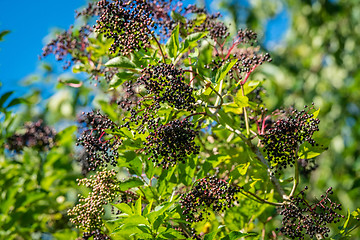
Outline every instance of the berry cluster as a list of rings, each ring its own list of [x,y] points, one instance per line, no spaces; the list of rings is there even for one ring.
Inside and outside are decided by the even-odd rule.
[[[155,102],[159,104],[165,102],[166,102],[172,107],[179,109],[184,109],[188,111],[194,110],[195,99],[192,95],[194,89],[184,82],[184,72],[182,69],[178,69],[172,64],[159,63],[159,65],[155,66],[150,66],[142,70],[142,76],[137,80],[137,84],[144,86],[147,92],[147,94],[151,96]]]
[[[326,195],[321,195],[320,200],[317,200],[314,204],[309,204],[307,200],[305,200],[305,195],[304,191],[308,188],[306,186],[296,197],[292,197],[287,205],[282,205],[280,215],[283,215],[282,226],[278,231],[293,239],[304,239],[305,234],[312,238],[319,234],[323,237],[329,237],[330,228],[325,225],[327,224],[340,222],[338,221],[345,216],[340,215],[336,211],[341,210],[341,204],[338,204],[332,201],[328,196],[333,193],[331,187],[326,191]]]
[[[180,162],[184,163],[186,157],[192,154],[199,154],[199,146],[196,146],[194,140],[197,134],[196,130],[193,130],[194,124],[190,122],[186,119],[182,120],[183,121],[177,120],[171,121],[165,125],[158,125],[154,132],[150,132],[146,139],[146,142],[144,142],[145,147],[143,149],[147,155],[151,156],[147,159],[166,169],[170,166],[174,166],[175,164]]]
[[[228,27],[222,22],[216,20],[220,17],[220,13],[210,14],[203,8],[200,8],[195,5],[189,5],[184,9],[186,13],[194,14],[198,14],[198,16],[204,16],[204,20],[199,24],[197,19],[189,20],[186,27],[191,30],[195,32],[204,32],[208,31],[209,33],[210,38],[214,40],[221,39],[225,39],[229,36]]]
[[[238,80],[243,80],[242,85],[246,82],[249,73],[250,74],[257,67],[265,62],[271,62],[272,60],[269,53],[258,53],[255,49],[251,48],[247,48],[237,52],[233,54],[233,57],[237,58],[238,60],[230,71],[230,78],[234,78]]]
[[[10,150],[14,150],[18,152],[22,150],[25,147],[31,147],[41,151],[45,151],[51,149],[54,145],[54,140],[56,133],[54,129],[48,126],[44,125],[43,120],[38,120],[37,122],[33,122],[25,123],[25,133],[18,133],[13,135],[7,139],[6,147]]]
[[[253,31],[250,29],[240,29],[239,31],[238,29],[237,37],[238,37],[240,42],[243,43],[250,43],[251,45],[255,45],[253,44],[257,43],[257,33]]]
[[[233,206],[237,199],[238,198],[234,195],[240,191],[240,189],[229,185],[225,180],[222,180],[215,177],[210,177],[206,178],[200,179],[199,178],[193,186],[191,191],[189,193],[181,195],[180,205],[183,210],[182,214],[185,216],[187,222],[191,223],[194,222],[198,222],[204,220],[204,214],[206,214],[207,210],[211,209],[216,212],[221,212],[228,208]]]
[[[135,50],[144,49],[150,46],[150,40],[154,32],[150,29],[156,24],[152,19],[152,10],[147,2],[143,0],[133,0],[127,1],[115,0],[111,2],[104,0],[100,0],[97,4],[103,11],[99,20],[96,21],[95,32],[103,33],[105,37],[114,40],[110,48],[110,53],[115,53],[119,50],[122,54],[126,55]]]
[[[90,178],[78,179],[78,185],[84,185],[92,190],[86,198],[80,195],[79,203],[67,212],[70,217],[71,217],[70,221],[78,227],[83,229],[84,231],[91,232],[101,228],[103,226],[103,222],[101,216],[105,214],[105,210],[103,206],[114,201],[119,194],[120,190],[120,183],[116,177],[116,172],[113,170],[103,170],[98,172],[94,175],[90,176]]]
[[[289,165],[291,168],[298,160],[298,148],[302,143],[307,142],[313,146],[318,145],[312,137],[315,132],[319,130],[318,126],[321,120],[314,118],[313,114],[309,113],[310,109],[307,111],[304,110],[300,111],[293,110],[288,118],[280,119],[275,122],[273,126],[263,137],[261,141],[264,146],[264,150],[267,154],[268,160],[273,166],[277,166],[277,170],[281,170]]]
[[[110,237],[105,234],[100,231],[102,230],[97,229],[96,230],[89,232],[84,232],[82,237],[77,239],[80,240],[87,240],[91,238],[93,238],[93,240],[110,240]]]
[[[66,69],[71,65],[71,62],[75,62],[79,60],[84,57],[89,58],[89,52],[85,50],[89,45],[88,36],[92,33],[92,28],[88,25],[82,26],[77,32],[71,26],[70,29],[59,34],[43,48],[43,52],[41,57],[45,57],[51,54],[55,54],[56,60],[60,61],[65,59],[68,55],[72,56],[70,60],[66,60],[63,68]]]
[[[74,17],[79,18],[81,16],[87,17],[100,16],[103,12],[103,10],[101,6],[95,2],[89,2],[86,8],[85,8],[80,11],[75,10],[76,16]]]
[[[137,79],[135,83],[126,82],[124,85],[125,89],[125,98],[120,99],[118,102],[119,106],[123,109],[130,112],[130,116],[123,118],[124,124],[118,127],[124,127],[130,130],[136,128],[138,133],[145,133],[146,129],[155,129],[160,119],[156,117],[156,114],[163,104],[167,104],[175,108],[193,112],[195,109],[195,99],[193,96],[193,88],[186,84],[183,76],[184,72],[182,69],[177,69],[171,64],[158,63],[160,64],[156,66],[148,66],[142,70],[142,76]]]
[[[111,136],[108,132],[116,128],[120,128],[106,116],[102,115],[99,111],[95,112],[83,113],[83,117],[78,122],[85,124],[86,128],[78,139],[77,145],[81,145],[85,148],[88,165],[89,166],[88,171],[94,171],[100,166],[106,166],[108,162],[115,167],[117,163],[118,153],[117,148],[121,143],[121,139],[119,139],[118,135]]]

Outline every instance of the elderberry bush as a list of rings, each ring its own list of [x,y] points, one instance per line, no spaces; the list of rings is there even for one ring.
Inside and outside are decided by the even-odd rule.
[[[266,87],[262,65],[272,61],[271,55],[258,46],[258,34],[247,27],[233,32],[227,23],[221,22],[221,16],[194,5],[184,6],[180,2],[160,0],[102,0],[88,4],[84,10],[77,11],[76,17],[95,22],[94,26],[88,27],[89,34],[79,36],[70,31],[51,44],[45,54],[52,52],[62,57],[73,56],[73,71],[86,73],[99,82],[96,88],[100,96],[93,100],[99,110],[83,114],[79,121],[80,135],[77,142],[83,148],[80,160],[83,175],[91,175],[78,182],[91,189],[87,197],[80,196],[79,203],[69,211],[71,222],[83,231],[82,239],[131,239],[237,239],[250,236],[272,239],[279,237],[300,238],[313,237],[318,234],[326,238],[330,230],[329,224],[338,223],[341,207],[330,199],[331,190],[312,204],[307,200],[303,191],[296,195],[305,178],[311,177],[317,166],[314,158],[324,150],[315,139],[314,134],[319,131],[318,111],[312,107],[301,110],[280,111],[266,106]],[[276,208],[280,208],[283,221],[277,232],[273,231],[276,227]]]

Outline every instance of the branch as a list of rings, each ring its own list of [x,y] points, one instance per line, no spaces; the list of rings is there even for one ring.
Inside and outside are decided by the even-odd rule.
[[[250,148],[256,155],[256,158],[259,160],[267,167],[267,171],[271,181],[274,186],[279,194],[280,194],[283,200],[285,200],[289,199],[289,198],[284,191],[280,184],[278,180],[273,174],[270,169],[270,167],[268,163],[258,148],[247,138],[238,130],[234,130],[233,128],[226,124],[225,127],[231,131],[236,133]]]
[[[161,47],[161,45],[154,34],[152,34],[153,37],[159,48],[161,54],[163,58],[163,62],[166,63],[165,59],[166,59]]]
[[[242,189],[241,192],[241,193],[245,195],[248,194],[257,199],[259,202],[264,203],[275,206],[281,206],[285,204],[283,203],[271,202],[261,198],[257,195],[254,193],[247,191],[246,191]],[[245,194],[244,193],[247,193]]]

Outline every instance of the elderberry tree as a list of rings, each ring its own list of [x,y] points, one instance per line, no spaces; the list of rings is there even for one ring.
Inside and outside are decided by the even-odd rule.
[[[82,231],[82,239],[174,239],[274,239],[278,238],[306,239],[350,236],[349,221],[359,213],[354,213],[346,218],[341,206],[330,194],[337,189],[329,188],[326,193],[318,198],[307,197],[301,187],[301,172],[307,178],[317,166],[315,157],[327,148],[315,138],[321,121],[317,118],[319,111],[314,104],[298,110],[291,107],[270,111],[266,108],[264,81],[256,77],[262,65],[272,60],[270,54],[262,51],[257,45],[257,34],[249,29],[241,29],[231,35],[227,25],[219,20],[220,14],[211,14],[195,5],[185,6],[177,2],[161,0],[146,1],[142,0],[102,0],[90,4],[76,15],[87,25],[72,28],[59,35],[44,48],[43,57],[53,53],[60,60],[65,60],[65,68],[72,67],[73,72],[87,73],[91,83],[101,83],[97,86],[108,98],[98,103],[99,108],[82,114],[79,120],[79,134],[77,145],[83,153],[80,161],[86,178],[78,180],[80,185],[84,185],[91,190],[85,195],[80,195],[77,204],[67,212],[71,222]],[[344,217],[343,225],[338,232],[330,232]],[[71,80],[68,86],[79,88],[85,84]]]

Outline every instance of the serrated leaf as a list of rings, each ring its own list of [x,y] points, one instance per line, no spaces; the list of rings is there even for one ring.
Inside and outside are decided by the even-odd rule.
[[[177,55],[179,47],[179,25],[177,25],[172,32],[172,33],[165,46],[167,52],[170,57],[171,58],[175,58]]]
[[[229,62],[227,62],[222,66],[219,68],[215,76],[215,83],[217,83],[224,79],[233,66],[234,66],[238,59],[234,59]]]
[[[128,179],[123,182],[120,183],[120,189],[121,191],[125,191],[132,188],[137,187],[143,186],[144,184],[142,180],[136,177],[132,177]]]
[[[105,64],[106,67],[114,67],[128,69],[135,69],[136,67],[136,65],[128,58],[123,56],[119,56],[111,59],[107,62]]]
[[[118,204],[111,204],[122,212],[127,214],[130,215],[134,214],[133,211],[130,206],[125,203],[122,203]]]
[[[242,108],[250,106],[249,105],[249,100],[247,96],[236,96],[234,100],[235,100],[235,103],[238,107]]]

